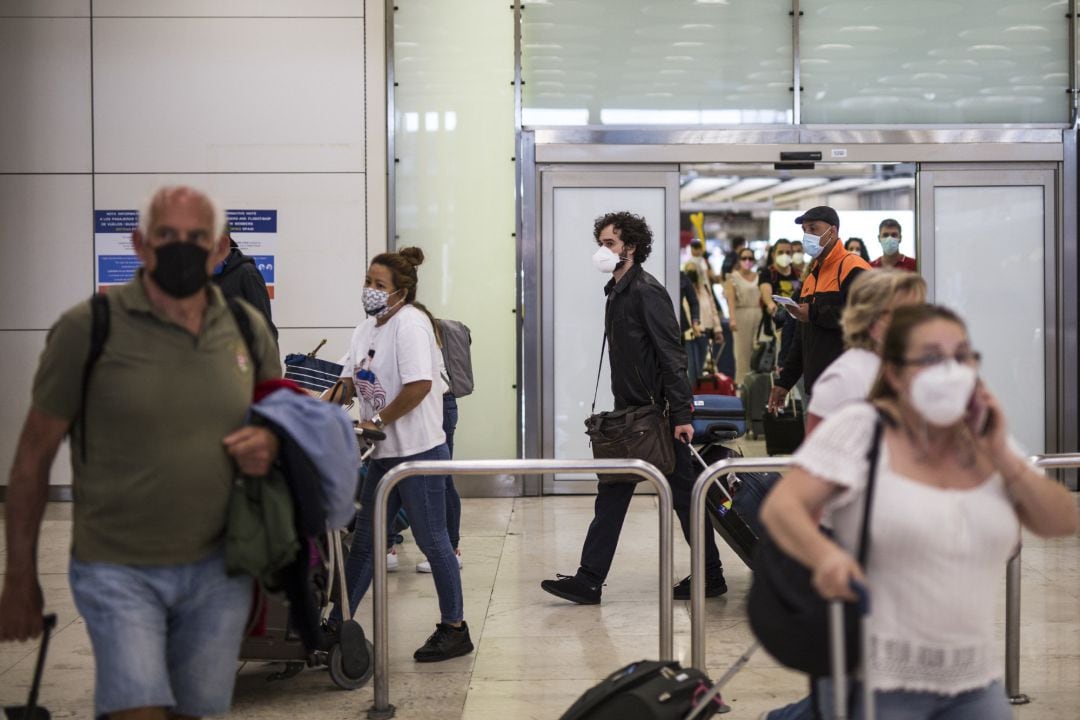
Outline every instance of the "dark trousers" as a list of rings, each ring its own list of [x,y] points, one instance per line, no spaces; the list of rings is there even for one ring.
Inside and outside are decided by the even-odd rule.
[[[600,484],[595,503],[594,518],[590,525],[582,551],[581,562],[578,574],[592,584],[601,585],[606,578],[612,563],[625,517],[634,493],[635,483],[616,483],[612,484]],[[675,446],[676,468],[667,478],[671,486],[674,508],[685,538],[689,544],[690,531],[690,500],[692,488],[697,476],[693,459],[688,448],[671,438]],[[722,569],[711,521],[706,515],[705,558],[707,575],[719,574]]]

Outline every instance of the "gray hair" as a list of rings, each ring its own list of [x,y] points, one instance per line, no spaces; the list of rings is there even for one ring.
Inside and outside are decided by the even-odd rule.
[[[215,242],[222,237],[226,229],[226,214],[223,208],[207,194],[197,189],[186,186],[165,186],[158,189],[149,197],[140,210],[138,218],[138,229],[144,237],[148,236],[151,223],[151,218],[158,204],[171,195],[179,193],[188,193],[200,197],[210,208],[212,216],[212,237]]]

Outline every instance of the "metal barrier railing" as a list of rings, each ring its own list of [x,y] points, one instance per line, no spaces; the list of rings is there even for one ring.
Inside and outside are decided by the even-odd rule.
[[[733,472],[782,472],[790,465],[790,458],[733,458],[719,461],[707,467],[696,480],[691,493],[690,507],[691,583],[691,632],[692,666],[703,670],[705,666],[705,532],[706,494],[710,485],[723,475]]]
[[[705,560],[704,556],[705,500],[708,487],[723,475],[734,472],[782,472],[790,466],[790,458],[737,458],[722,460],[707,467],[696,480],[692,490],[690,507],[691,521],[691,629],[692,663],[694,667],[705,669]],[[1021,552],[1019,548],[1006,566],[1006,689],[1011,705],[1029,704],[1030,698],[1019,691],[1020,642]],[[1031,461],[1042,469],[1069,469],[1080,468],[1080,454],[1032,456]]]
[[[673,660],[673,604],[671,587],[673,567],[672,493],[666,478],[655,466],[640,460],[619,459],[605,460],[582,459],[578,460],[535,459],[528,460],[448,461],[423,461],[403,463],[393,468],[384,476],[375,490],[372,527],[374,547],[379,547],[378,540],[387,536],[386,512],[390,493],[399,482],[412,476],[453,474],[474,475],[576,473],[637,475],[650,483],[657,492],[659,507],[659,653],[661,660]],[[374,703],[367,715],[373,720],[383,720],[393,717],[396,708],[389,703],[389,676],[387,565],[386,552],[374,552],[373,595]]]
[[[1009,560],[1006,571],[1006,630],[1005,634],[1006,652],[1005,684],[1009,702],[1014,705],[1021,705],[1031,703],[1030,697],[1020,691],[1020,629],[1021,591],[1021,545]],[[1080,453],[1032,456],[1030,462],[1043,469],[1071,469],[1080,468]]]

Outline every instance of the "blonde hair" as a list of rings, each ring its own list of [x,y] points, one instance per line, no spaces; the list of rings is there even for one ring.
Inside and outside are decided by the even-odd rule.
[[[891,269],[877,269],[860,274],[853,284],[841,320],[845,347],[877,351],[876,344],[870,334],[871,327],[890,307],[898,296],[913,295],[918,302],[923,302],[926,294],[926,284],[924,279],[916,273]]]

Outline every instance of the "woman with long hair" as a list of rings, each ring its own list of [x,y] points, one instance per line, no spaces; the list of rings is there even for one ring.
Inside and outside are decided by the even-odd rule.
[[[1067,490],[1031,465],[1009,437],[1007,418],[994,395],[977,376],[981,356],[971,347],[965,324],[955,313],[937,305],[897,307],[883,342],[881,367],[868,401],[846,406],[823,421],[793,457],[793,468],[770,493],[762,509],[762,520],[778,546],[811,570],[814,587],[824,598],[854,600],[852,582],[867,585],[873,598],[869,623],[871,655],[867,659],[879,717],[924,720],[1004,720],[1013,717],[1002,683],[995,617],[1001,571],[1019,543],[1021,525],[1041,537],[1067,536],[1078,531],[1077,506]],[[881,432],[873,500],[868,520],[870,551],[866,568],[855,560],[870,453],[879,424]],[[820,532],[818,522],[824,512],[832,522],[833,539]]]

